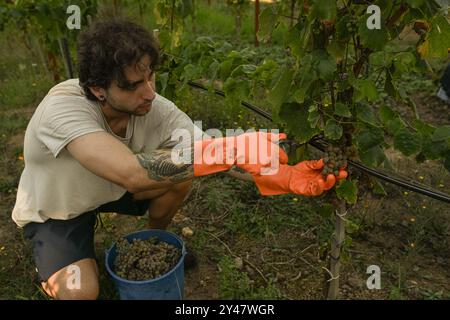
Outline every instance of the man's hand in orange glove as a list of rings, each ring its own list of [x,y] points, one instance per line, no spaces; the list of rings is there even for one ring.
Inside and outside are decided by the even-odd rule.
[[[277,144],[279,140],[286,139],[286,135],[262,132],[252,132],[237,136],[202,140],[194,142],[194,176],[202,176],[228,170],[234,165],[239,167],[252,174],[260,174],[263,168],[277,168],[282,164],[288,163],[288,156]]]
[[[252,175],[259,190],[262,195],[277,195],[289,193],[293,193],[308,196],[317,196],[332,188],[338,180],[345,179],[348,175],[347,171],[344,168],[340,169],[338,178],[332,174],[328,175],[325,181],[322,174],[322,170],[324,166],[323,159],[318,160],[304,161],[292,166],[282,164],[276,174],[272,175],[262,175],[260,174]]]

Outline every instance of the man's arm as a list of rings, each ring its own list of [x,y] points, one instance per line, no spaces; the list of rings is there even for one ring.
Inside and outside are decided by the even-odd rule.
[[[67,145],[67,149],[77,161],[86,168],[97,175],[123,187],[132,193],[152,189],[167,187],[171,185],[189,180],[194,177],[192,164],[174,164],[171,159],[171,149],[156,150],[147,154],[141,154],[135,155],[122,143],[104,131],[87,134],[73,140]]]
[[[250,182],[254,182],[253,176],[249,173],[247,172],[243,169],[239,167],[235,166],[233,166],[230,170],[225,173],[230,176],[241,180]]]

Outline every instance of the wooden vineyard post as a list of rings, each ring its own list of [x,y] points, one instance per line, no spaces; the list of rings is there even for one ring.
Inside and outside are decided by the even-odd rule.
[[[346,208],[346,204],[344,200],[340,200],[338,206],[335,211],[335,229],[331,243],[331,250],[329,254],[329,270],[330,272],[328,282],[328,286],[327,299],[332,300],[337,299],[339,295],[339,287],[340,269],[341,263],[340,259],[342,246],[344,242],[345,238],[345,221],[344,216],[347,212]]]
[[[255,47],[257,47],[259,46],[259,42],[257,36],[259,29],[259,22],[260,8],[260,4],[259,0],[255,0],[255,24],[254,39],[254,43]]]

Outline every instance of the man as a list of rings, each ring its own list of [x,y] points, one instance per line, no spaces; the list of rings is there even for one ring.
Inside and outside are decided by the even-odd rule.
[[[158,47],[152,36],[140,26],[124,21],[108,21],[94,24],[80,35],[78,46],[79,79],[71,79],[53,87],[37,108],[26,130],[24,149],[25,167],[20,180],[16,202],[12,215],[14,221],[24,229],[24,236],[32,241],[34,257],[43,288],[52,297],[58,299],[96,299],[99,291],[98,274],[93,242],[96,213],[103,212],[143,215],[148,211],[150,228],[165,229],[189,192],[194,176],[201,176],[221,171],[227,171],[241,178],[254,181],[263,195],[279,194],[292,192],[307,195],[317,195],[332,187],[336,180],[332,174],[324,181],[320,172],[324,161],[302,162],[295,166],[287,166],[287,155],[278,146],[275,141],[286,136],[263,133],[251,133],[236,137],[200,140],[187,143],[185,148],[195,159],[194,164],[173,161],[172,151],[180,142],[171,140],[174,130],[185,129],[194,137],[197,129],[190,119],[172,103],[155,92],[154,71],[159,59]],[[251,161],[247,148],[237,138],[252,139],[257,138],[258,146],[268,147],[271,151],[266,160]],[[81,288],[72,288],[66,284],[75,265],[80,271]],[[213,147],[222,152],[227,161],[218,161],[214,155],[212,161],[205,152]],[[274,163],[277,168],[269,176],[263,170],[272,168]]]
[[[440,83],[441,85],[437,94],[438,97],[445,102],[450,104],[450,63],[446,68],[441,78]]]

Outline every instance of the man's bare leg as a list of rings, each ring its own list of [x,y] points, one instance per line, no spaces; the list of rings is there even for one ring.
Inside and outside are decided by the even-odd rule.
[[[134,194],[134,200],[143,200],[150,199],[149,212],[149,228],[156,229],[166,229],[175,214],[189,193],[193,181],[191,180],[185,182],[179,183],[167,188],[145,191]]]
[[[66,300],[93,300],[97,299],[99,292],[99,286],[98,279],[99,271],[95,259],[87,258],[75,262],[68,266],[67,266],[56,272],[49,278],[47,282],[42,282],[41,284],[44,291],[51,297],[55,299]],[[71,268],[75,267],[79,270],[78,275],[80,276],[79,283],[80,287],[71,287],[72,282],[70,277],[75,276]]]

